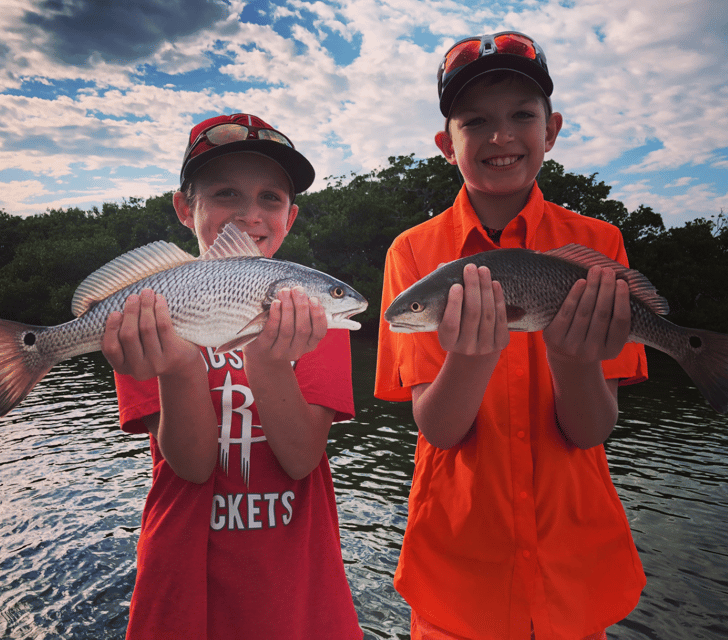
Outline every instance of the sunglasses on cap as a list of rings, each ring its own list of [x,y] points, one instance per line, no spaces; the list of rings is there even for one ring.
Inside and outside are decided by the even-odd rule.
[[[545,53],[538,44],[529,37],[519,32],[501,32],[497,34],[466,38],[460,41],[451,47],[442,59],[437,75],[438,81],[438,92],[441,97],[447,86],[464,67],[478,60],[506,54],[508,58],[504,58],[504,68],[512,67],[517,70],[525,71],[532,63],[538,66],[541,78],[534,77],[542,86],[547,96],[551,94],[552,86],[548,72]],[[496,59],[492,58],[493,64],[496,65]],[[506,64],[505,59],[512,61]]]
[[[294,149],[293,143],[283,134],[273,129],[235,123],[223,123],[214,125],[200,133],[196,139],[189,146],[185,155],[185,160],[190,157],[197,146],[206,141],[211,146],[218,146],[251,139],[258,140],[267,140],[279,143]]]

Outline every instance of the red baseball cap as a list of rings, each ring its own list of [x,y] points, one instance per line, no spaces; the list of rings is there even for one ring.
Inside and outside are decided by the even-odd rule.
[[[180,177],[180,190],[184,189],[192,175],[205,164],[216,158],[230,153],[245,152],[257,153],[269,157],[281,166],[290,179],[295,193],[302,193],[313,183],[315,172],[312,165],[300,152],[296,151],[293,144],[288,137],[276,130],[257,116],[238,113],[238,114],[215,116],[192,127],[184,156]]]

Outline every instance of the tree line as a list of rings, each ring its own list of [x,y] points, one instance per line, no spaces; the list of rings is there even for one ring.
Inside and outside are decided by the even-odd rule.
[[[396,234],[450,207],[461,186],[455,171],[441,156],[418,161],[409,155],[390,158],[387,167],[367,173],[327,178],[327,188],[296,198],[300,209],[297,220],[276,257],[310,266],[342,279],[362,293],[371,302],[368,311],[359,316],[365,333],[375,333],[378,321],[385,254]],[[71,320],[70,303],[76,287],[91,272],[122,253],[155,240],[168,240],[197,256],[197,243],[190,231],[179,223],[172,204],[173,191],[146,200],[134,198],[85,211],[78,208],[50,210],[43,214],[22,218],[0,211],[0,317],[42,326]],[[632,267],[643,272],[671,304],[670,320],[679,324],[728,332],[728,224],[723,212],[687,222],[681,227],[666,228],[660,214],[643,205],[630,213],[622,202],[609,199],[610,187],[595,177],[568,173],[557,161],[545,161],[538,181],[546,199],[585,215],[608,221],[621,229]]]

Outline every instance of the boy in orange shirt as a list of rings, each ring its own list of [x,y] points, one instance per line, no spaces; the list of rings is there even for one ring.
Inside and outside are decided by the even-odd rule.
[[[629,290],[611,269],[591,268],[586,279],[576,283],[549,328],[539,333],[508,333],[503,291],[485,267],[465,266],[463,286],[453,285],[438,333],[394,334],[382,318],[375,395],[383,399],[411,402],[419,432],[407,527],[394,585],[412,607],[412,639],[468,638],[482,640],[573,640],[606,638],[604,629],[627,615],[636,604],[646,581],[623,509],[610,478],[603,443],[611,433],[618,415],[617,386],[646,379],[644,347],[626,343],[630,326]],[[546,152],[552,149],[562,125],[562,116],[551,111],[552,83],[542,49],[524,34],[505,32],[462,40],[448,51],[438,73],[439,104],[447,123],[434,139],[447,160],[461,171],[465,182],[452,208],[397,237],[389,251],[385,269],[382,310],[403,290],[435,269],[438,264],[499,247],[518,247],[546,251],[575,241],[627,265],[621,233],[613,226],[545,202],[535,180]]]

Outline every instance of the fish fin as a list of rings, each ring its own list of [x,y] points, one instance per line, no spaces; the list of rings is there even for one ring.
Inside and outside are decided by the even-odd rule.
[[[236,338],[220,346],[215,350],[215,354],[218,355],[245,346],[259,335],[269,316],[268,310],[262,312],[249,321],[245,326],[241,328]],[[251,333],[249,330],[259,325],[259,330],[255,331]]]
[[[259,335],[257,333],[256,333],[238,337],[216,348],[214,352],[215,355],[219,355],[243,347],[254,340]]]
[[[259,248],[246,232],[240,231],[234,223],[227,223],[220,234],[219,234],[210,248],[200,256],[199,260],[210,260],[237,257],[265,257]]]
[[[657,290],[651,282],[641,272],[631,269],[595,250],[578,244],[569,244],[559,248],[543,252],[547,255],[571,262],[588,269],[594,266],[607,267],[615,271],[617,278],[625,280],[629,284],[630,293],[637,298],[656,314],[663,315],[669,313],[669,304],[667,300],[658,294]]]
[[[50,370],[56,363],[39,354],[35,345],[37,334],[43,331],[45,327],[33,326],[4,320],[0,320],[0,373],[0,416],[4,416],[24,400],[33,388]]]
[[[526,310],[521,307],[513,305],[506,305],[507,325],[509,331],[515,331],[519,332],[522,331],[526,332],[530,330],[528,322],[521,324],[521,320],[526,317]]]
[[[246,325],[242,327],[238,333],[240,335],[247,331],[254,326],[259,325],[261,329],[256,334],[260,332],[267,321],[269,316],[269,311],[266,309],[249,321]]]
[[[678,355],[667,352],[676,359],[690,377],[697,388],[715,411],[722,414],[728,414],[728,335],[704,330],[683,328],[679,327],[681,337],[686,343]],[[661,347],[651,343],[654,347]]]
[[[523,318],[526,314],[526,310],[521,307],[510,305],[506,305],[507,320],[509,324],[512,322],[516,322]]]
[[[79,317],[101,300],[146,277],[195,260],[196,258],[174,244],[163,241],[156,241],[125,253],[106,264],[88,276],[75,291],[72,302],[72,311],[75,317]]]

